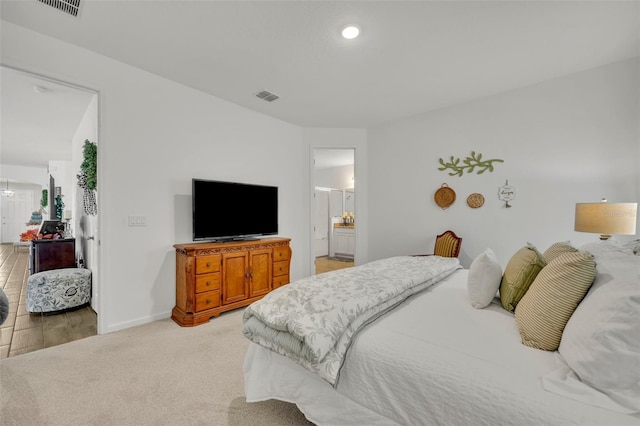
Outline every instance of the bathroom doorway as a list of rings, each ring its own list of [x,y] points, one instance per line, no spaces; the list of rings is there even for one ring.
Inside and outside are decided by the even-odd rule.
[[[356,232],[355,191],[355,148],[314,148],[313,153],[314,205],[315,219],[313,225],[314,246],[313,259],[316,273],[353,266],[355,251]]]

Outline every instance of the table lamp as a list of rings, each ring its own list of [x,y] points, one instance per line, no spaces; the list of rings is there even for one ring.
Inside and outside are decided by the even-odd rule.
[[[608,203],[604,197],[600,203],[576,203],[575,212],[575,225],[574,230],[579,232],[600,233],[600,240],[606,240],[610,238],[612,234],[635,235],[636,231],[637,203]]]
[[[63,214],[63,218],[65,222],[65,225],[64,238],[72,238],[71,226],[70,221],[72,218],[72,214],[71,210],[65,210]]]

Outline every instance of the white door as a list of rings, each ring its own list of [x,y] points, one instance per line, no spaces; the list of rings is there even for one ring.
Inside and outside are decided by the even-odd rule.
[[[344,193],[342,190],[338,190],[332,189],[330,195],[330,213],[331,217],[336,217],[341,218],[345,210],[343,204]]]
[[[315,257],[328,256],[329,254],[329,192],[315,189],[315,209],[316,213],[315,226]]]
[[[2,228],[2,243],[11,243],[20,240],[20,234],[27,230],[27,223],[30,219],[34,203],[34,195],[33,190],[15,190],[12,196],[1,196]]]

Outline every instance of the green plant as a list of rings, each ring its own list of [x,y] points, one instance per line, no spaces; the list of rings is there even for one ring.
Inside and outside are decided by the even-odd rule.
[[[40,203],[41,207],[46,208],[48,204],[48,191],[47,189],[43,189],[42,192],[42,196],[41,201]]]
[[[65,204],[63,203],[61,194],[55,197],[56,217],[59,220],[61,220],[63,216],[63,212]]]
[[[84,159],[80,166],[81,170],[85,173],[86,177],[86,187],[91,190],[95,190],[97,186],[97,145],[89,140],[85,140],[83,148],[83,153]]]
[[[443,171],[450,169],[453,171],[448,174],[451,176],[462,176],[464,172],[471,173],[477,168],[478,168],[477,174],[482,174],[486,171],[493,172],[494,168],[493,163],[500,162],[501,164],[505,160],[499,159],[482,160],[482,154],[472,151],[470,156],[463,160],[462,164],[460,164],[460,158],[454,158],[452,155],[449,162],[445,162],[442,158],[439,158],[439,163],[443,166],[438,168],[438,170]]]

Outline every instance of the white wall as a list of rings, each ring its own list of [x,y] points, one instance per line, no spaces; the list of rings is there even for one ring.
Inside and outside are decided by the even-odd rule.
[[[604,196],[611,202],[638,202],[639,146],[639,72],[637,59],[617,63],[461,105],[429,113],[398,123],[369,129],[368,166],[370,171],[368,207],[369,257],[375,259],[397,254],[432,253],[435,235],[449,228],[463,237],[461,260],[466,267],[485,247],[492,247],[503,266],[516,250],[529,241],[543,250],[555,241],[570,240],[577,245],[596,240],[598,235],[573,232],[575,202],[597,202]],[[438,157],[467,157],[472,150],[482,153],[485,159],[502,158],[504,163],[496,165],[493,173],[452,176],[439,170]],[[445,182],[457,192],[457,200],[448,210],[442,210],[433,201],[434,192]],[[517,197],[508,210],[497,198],[498,187],[507,181],[517,189]],[[482,193],[486,199],[484,207],[473,210],[466,205],[467,196],[475,192]]]
[[[314,180],[315,186],[344,190],[349,189],[354,187],[354,165],[347,165],[345,166],[335,167],[327,169],[316,170],[314,174]]]
[[[169,316],[175,301],[175,256],[172,244],[191,242],[191,179],[195,177],[277,185],[280,189],[280,235],[292,238],[293,257],[291,271],[293,280],[307,275],[309,270],[309,192],[310,180],[308,144],[303,141],[301,128],[268,117],[96,54],[2,21],[2,62],[7,65],[99,91],[100,141],[98,145],[100,270],[101,286],[98,321],[99,333],[109,332]],[[144,215],[147,219],[147,227],[127,227],[127,215]]]
[[[70,224],[74,236],[76,240],[76,259],[82,259],[84,266],[92,271],[92,285],[93,294],[103,294],[103,283],[100,279],[100,265],[97,256],[98,250],[96,246],[97,242],[91,238],[98,234],[98,215],[87,215],[84,210],[84,195],[85,189],[79,186],[77,177],[81,170],[81,165],[84,160],[84,146],[86,139],[98,145],[99,141],[98,122],[98,95],[96,94],[91,99],[72,139],[71,171],[73,187],[64,210],[70,210],[72,218]],[[100,315],[99,299],[94,297],[91,301],[92,308]],[[100,198],[95,190],[93,194],[99,206]],[[108,293],[109,286],[105,289]],[[101,170],[97,170],[99,175]]]
[[[1,174],[0,178],[4,179],[8,178],[22,182],[36,184],[40,186],[44,189],[48,189],[49,181],[49,175],[46,167],[36,167],[20,166],[1,164]]]
[[[55,187],[61,189],[62,201],[64,205],[63,212],[63,218],[64,216],[64,210],[68,210],[72,204],[72,195],[74,187],[74,182],[72,179],[73,173],[71,161],[64,161],[56,160],[54,161],[49,161],[49,173],[54,179]],[[50,218],[55,220],[56,216],[56,210],[50,212]],[[52,194],[55,199],[55,194]]]
[[[72,184],[72,191],[68,196],[69,200],[66,209],[72,211],[72,225],[78,223],[78,220],[84,212],[82,196],[84,191],[78,184],[78,176],[81,170],[81,165],[84,160],[84,146],[86,139],[98,145],[98,116],[99,112],[98,107],[98,95],[96,94],[91,99],[87,107],[78,127],[75,132],[71,142],[71,165],[70,165]]]
[[[638,63],[617,64],[424,115],[392,125],[371,129],[301,129],[101,56],[2,21],[2,60],[3,64],[99,91],[98,191],[99,195],[100,282],[99,333],[114,331],[168,316],[175,301],[175,259],[172,244],[191,241],[190,194],[192,177],[228,180],[276,185],[280,188],[280,234],[292,238],[292,279],[313,273],[312,192],[312,148],[355,148],[358,227],[356,263],[395,254],[430,252],[435,234],[452,227],[464,237],[462,260],[468,265],[471,259],[489,245],[503,262],[527,240],[543,247],[558,240],[591,241],[598,236],[573,233],[573,207],[576,201],[596,201],[606,195],[610,201],[634,201],[640,193],[638,171],[638,90]],[[437,157],[466,156],[472,149],[505,160],[492,174],[451,177],[437,170]],[[444,212],[432,202],[433,192],[446,181],[458,192],[458,202]],[[518,190],[518,197],[508,211],[497,199],[497,189],[507,178]],[[484,207],[473,211],[463,203],[470,192],[482,192],[487,199]],[[146,215],[147,227],[127,227],[127,215]]]

